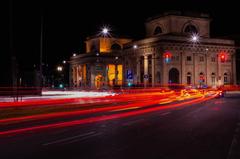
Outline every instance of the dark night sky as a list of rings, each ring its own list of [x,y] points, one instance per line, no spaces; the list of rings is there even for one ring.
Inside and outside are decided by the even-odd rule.
[[[40,24],[41,15],[44,14],[44,61],[50,64],[54,65],[60,62],[64,59],[68,59],[74,51],[79,52],[83,52],[84,41],[87,36],[96,34],[101,26],[105,24],[112,26],[112,33],[116,35],[126,35],[135,38],[140,38],[145,36],[144,23],[146,18],[161,13],[166,10],[197,11],[209,13],[212,19],[211,26],[212,36],[219,36],[237,34],[239,35],[240,24],[234,20],[235,18],[239,19],[239,13],[235,3],[228,0],[224,2],[205,0],[190,0],[186,1],[182,0],[163,0],[154,1],[148,0],[143,2],[120,1],[103,1],[89,0],[83,3],[83,0],[73,1],[69,0],[63,1],[47,1],[39,0],[25,1],[13,0],[12,8],[13,12],[13,44],[15,53],[21,66],[32,68],[34,63],[38,63],[39,59]]]

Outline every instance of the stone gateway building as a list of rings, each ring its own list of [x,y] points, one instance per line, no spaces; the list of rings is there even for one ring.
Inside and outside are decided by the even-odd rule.
[[[157,86],[169,84],[184,84],[198,86],[203,86],[205,85],[214,87],[232,84],[236,84],[236,63],[235,56],[236,48],[233,40],[219,39],[210,37],[210,19],[208,15],[204,14],[186,14],[179,12],[168,12],[156,17],[149,18],[145,23],[146,31],[146,38],[136,41],[129,39],[125,39],[106,37],[98,37],[86,40],[87,49],[86,53],[71,58],[70,76],[71,86],[76,87],[81,87],[100,88],[104,87],[108,88],[117,85],[129,86],[132,85],[153,86]]]

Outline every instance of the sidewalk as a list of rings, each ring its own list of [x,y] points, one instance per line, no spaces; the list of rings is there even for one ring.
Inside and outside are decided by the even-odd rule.
[[[90,97],[100,97],[112,95],[116,95],[114,93],[108,92],[97,92],[91,91],[93,92],[81,91],[43,91],[42,94],[42,96],[20,96],[18,97],[18,101],[27,101],[42,100],[55,99],[72,98]],[[14,102],[14,97],[6,96],[0,96],[0,102]],[[15,96],[15,100],[16,102],[16,98]]]

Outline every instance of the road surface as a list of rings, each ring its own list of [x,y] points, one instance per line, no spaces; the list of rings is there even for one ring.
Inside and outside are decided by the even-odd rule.
[[[25,132],[12,135],[6,135],[0,136],[0,153],[1,159],[57,159],[61,158],[72,159],[235,159],[240,158],[240,141],[239,137],[240,133],[240,97],[232,98],[220,98],[214,99],[200,103],[177,108],[160,110],[128,117],[83,124],[74,126],[36,131]],[[97,114],[104,117],[107,113]],[[131,112],[131,110],[119,110],[125,112]]]

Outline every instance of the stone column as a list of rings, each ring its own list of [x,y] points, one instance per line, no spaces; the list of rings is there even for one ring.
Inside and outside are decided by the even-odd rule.
[[[165,58],[162,58],[162,83],[163,85],[167,85],[169,82],[169,77],[168,66],[166,62],[165,63]]]
[[[221,63],[220,58],[218,53],[217,56],[217,86],[221,86],[222,82],[221,84],[221,81],[223,77],[221,75]]]
[[[141,77],[140,68],[140,58],[138,55],[136,58],[137,62],[137,66],[136,73],[137,77],[136,78],[136,83],[140,83],[140,75]]]
[[[193,53],[193,85],[196,85],[196,64],[195,53]]]
[[[208,60],[208,56],[206,52],[205,55],[205,61],[206,59],[205,68],[205,73],[206,71],[205,75],[206,73],[205,78],[205,82],[207,86],[208,84],[208,76],[209,76],[208,72],[208,68],[207,68],[209,65]]]
[[[72,87],[76,86],[75,85],[75,66],[73,64],[70,68],[72,67]],[[71,82],[71,81],[70,80],[70,82]]]
[[[182,76],[181,80],[181,84],[186,84],[187,83],[186,80],[186,75],[185,66],[186,64],[185,59],[186,61],[185,55],[182,51],[180,54],[181,54],[180,58],[181,62],[180,60],[181,66],[181,78]]]
[[[115,66],[115,83],[112,84],[115,85],[113,84],[117,85],[118,83],[118,67],[117,69],[118,65],[116,63]]]
[[[92,89],[96,89],[95,84],[95,78],[96,74],[95,65],[91,64],[93,65],[90,65],[91,73],[91,87]]]
[[[76,68],[76,84],[78,88],[79,86],[79,65],[77,65]]]
[[[144,75],[148,75],[148,56],[146,55],[144,55]],[[146,78],[144,78],[144,87],[146,87],[148,82],[148,79]]]
[[[70,88],[73,87],[73,79],[74,73],[72,65],[70,63],[69,70],[69,86]]]
[[[155,54],[152,54],[152,87],[156,86],[155,85]]]
[[[125,84],[127,80],[126,75],[127,71],[126,66],[126,62],[124,57],[122,57],[122,63],[121,61],[122,65],[122,85],[120,86],[125,86]]]
[[[108,64],[104,65],[105,71],[102,73],[104,73],[103,78],[104,76],[104,82],[103,80],[104,84],[104,88],[108,88],[108,65],[106,65]]]
[[[232,72],[233,84],[236,85],[237,84],[236,73],[237,73],[236,70],[236,54],[235,52],[232,56]]]

